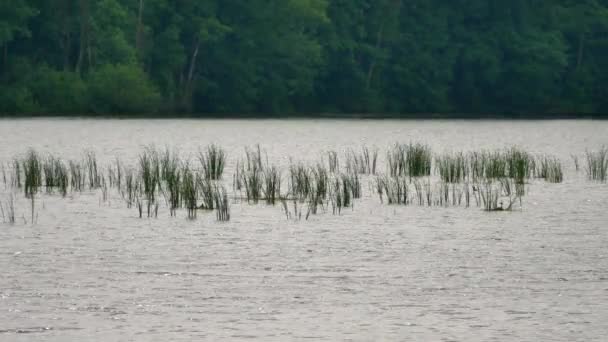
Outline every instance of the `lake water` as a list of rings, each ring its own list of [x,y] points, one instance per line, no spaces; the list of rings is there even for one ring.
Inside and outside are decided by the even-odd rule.
[[[323,212],[304,221],[287,220],[280,206],[231,203],[232,220],[219,224],[213,214],[202,214],[192,222],[182,210],[173,219],[162,207],[156,219],[141,218],[114,193],[105,203],[98,192],[71,194],[63,200],[57,195],[39,195],[36,224],[24,223],[30,208],[21,194],[17,202],[17,224],[0,223],[0,341],[140,341],[249,340],[278,341],[303,340],[324,341],[605,341],[608,334],[608,185],[587,180],[584,171],[576,172],[571,155],[578,155],[583,169],[585,152],[608,144],[608,121],[405,121],[261,120],[36,120],[0,120],[0,162],[9,162],[30,147],[66,158],[80,158],[84,150],[93,150],[102,164],[116,160],[135,161],[143,145],[178,148],[183,155],[195,156],[199,147],[218,142],[227,152],[227,184],[245,147],[260,144],[271,162],[286,167],[292,159],[314,163],[329,150],[341,151],[366,145],[380,148],[380,170],[385,171],[384,151],[396,142],[425,142],[437,153],[502,148],[518,145],[531,152],[556,155],[564,164],[564,182],[557,185],[533,180],[521,208],[510,212],[485,212],[480,209],[382,205],[369,186],[371,178],[363,178],[364,197],[338,216]],[[0,202],[12,190],[0,184]]]

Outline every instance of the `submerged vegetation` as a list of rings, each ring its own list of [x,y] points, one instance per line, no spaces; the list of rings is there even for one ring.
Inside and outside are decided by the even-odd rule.
[[[550,183],[561,183],[565,177],[561,161],[554,156],[541,154],[535,155],[517,147],[500,150],[434,154],[428,145],[417,143],[393,145],[386,154],[387,174],[379,172],[378,150],[363,147],[358,154],[355,150],[346,150],[344,171],[340,171],[338,152],[329,151],[323,159],[311,164],[291,160],[286,170],[270,163],[260,147],[246,148],[244,155],[233,164],[232,194],[226,190],[223,176],[227,160],[224,150],[216,145],[210,145],[198,153],[198,163],[169,149],[159,150],[152,146],[143,148],[134,162],[124,162],[117,158],[103,168],[93,152],[86,151],[80,159],[65,160],[60,157],[31,150],[1,166],[5,189],[22,192],[31,205],[31,223],[36,221],[36,197],[56,195],[72,198],[80,193],[99,191],[101,204],[114,198],[123,201],[127,208],[136,208],[139,217],[156,218],[161,208],[167,208],[170,216],[177,216],[182,209],[189,219],[196,219],[201,212],[214,212],[217,221],[229,221],[231,217],[230,204],[239,203],[257,204],[262,202],[269,206],[280,204],[288,219],[307,219],[324,211],[340,216],[345,208],[354,208],[356,201],[365,197],[366,181],[371,191],[376,193],[381,203],[392,205],[434,207],[477,207],[487,211],[509,211],[516,207],[521,208],[527,187],[538,178]],[[595,152],[587,152],[587,171],[589,179],[606,181],[608,166],[608,151],[605,147]],[[12,194],[0,203],[0,212],[5,223],[15,223],[16,199]]]

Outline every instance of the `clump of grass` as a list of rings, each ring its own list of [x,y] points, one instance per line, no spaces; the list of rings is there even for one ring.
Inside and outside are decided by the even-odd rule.
[[[0,202],[0,211],[2,215],[4,224],[5,223],[7,223],[12,225],[16,223],[15,206],[15,200],[13,194],[9,194],[8,198],[4,204]]]
[[[459,153],[455,155],[447,155],[441,156],[436,158],[436,168],[439,172],[440,177],[444,182],[449,183],[458,183],[463,181],[468,178],[468,172],[467,159],[463,153]]]
[[[68,166],[69,164],[70,184],[73,191],[79,191],[79,192],[83,190],[85,186],[85,177],[82,166],[80,163],[73,161],[69,161]]]
[[[485,178],[490,180],[495,179],[500,179],[508,177],[508,164],[507,160],[502,153],[498,152],[492,152],[484,155],[484,174]]]
[[[157,151],[148,146],[139,156],[139,174],[143,188],[142,188],[145,198],[149,204],[154,202],[156,197],[157,186],[160,182],[160,162]]]
[[[257,204],[262,197],[263,184],[262,171],[256,167],[252,167],[250,170],[241,169],[240,173],[242,186],[245,190],[246,197],[248,202]]]
[[[608,148],[602,147],[601,149],[595,152],[586,151],[586,156],[587,166],[586,170],[589,179],[599,181],[605,182],[607,180],[608,172]]]
[[[296,164],[291,164],[289,168],[290,178],[289,187],[289,191],[290,195],[298,199],[303,200],[307,198],[312,190],[312,176],[308,167],[303,164],[300,163]]]
[[[529,179],[531,175],[535,168],[535,161],[533,156],[527,152],[517,147],[513,147],[507,151],[504,156],[506,160],[508,176],[513,179],[516,183],[520,184],[524,183],[526,179]]]
[[[537,178],[541,178],[551,183],[561,183],[563,180],[563,172],[561,162],[557,158],[548,156],[544,156],[538,159],[537,166],[535,173]]]
[[[267,204],[275,205],[278,198],[279,200],[281,196],[281,176],[280,172],[275,166],[267,168],[263,171],[264,179],[264,183],[263,194]]]
[[[312,177],[312,191],[318,199],[325,199],[327,196],[329,180],[329,173],[327,169],[321,164],[317,164],[315,168],[312,168],[310,173]]]
[[[344,182],[339,178],[335,178],[332,182],[330,188],[329,194],[330,200],[332,204],[332,210],[334,215],[340,215],[343,208],[348,208],[346,207],[352,206],[352,195],[348,187],[344,186]]]
[[[89,183],[89,189],[96,189],[101,187],[101,177],[100,173],[98,169],[98,165],[95,153],[90,151],[85,154],[85,168],[87,171]]]
[[[340,178],[342,183],[343,192],[347,192],[355,199],[361,198],[362,186],[359,178],[357,173],[354,172],[350,173],[341,174]]]
[[[338,153],[334,151],[329,151],[328,153],[327,151],[328,159],[328,163],[329,171],[330,173],[334,173],[339,172],[339,160]]]
[[[347,154],[347,171],[362,174],[375,174],[376,170],[377,162],[378,152],[377,148],[371,151],[368,147],[364,146],[362,148],[362,152],[359,154],[352,150]]]
[[[25,196],[28,198],[32,198],[38,191],[38,190],[42,185],[42,165],[40,157],[34,150],[29,150],[23,162],[22,163],[24,171],[24,186]]]
[[[220,147],[216,145],[211,145],[207,147],[207,152],[199,152],[199,160],[202,166],[203,173],[205,178],[213,180],[217,180],[221,179],[224,169],[226,158],[224,150]]]
[[[230,209],[228,196],[226,191],[224,187],[220,187],[216,186],[214,194],[216,213],[216,217],[218,221],[230,221]]]
[[[401,144],[396,144],[387,154],[387,161],[389,170],[389,174],[393,177],[407,176],[412,177],[417,177],[428,176],[431,174],[432,158],[432,152],[429,146],[419,143],[415,144],[411,143],[407,145]]]
[[[263,169],[262,156],[261,151],[259,143],[257,146],[256,144],[256,149],[251,149],[247,148],[245,149],[247,165],[246,163],[247,168],[247,171],[258,170],[262,171],[261,170]]]
[[[43,169],[46,191],[50,193],[54,189],[58,189],[64,198],[67,194],[67,190],[69,185],[69,173],[68,169],[62,161],[58,158],[52,157],[54,156],[49,156],[44,162],[42,167]]]
[[[122,197],[123,197],[127,204],[127,208],[131,208],[133,204],[136,204],[136,202],[139,202],[139,192],[140,186],[137,178],[136,178],[132,169],[127,169],[125,175],[125,185],[124,190],[121,190]]]
[[[517,191],[513,191],[516,189],[516,183],[512,180],[504,178],[499,181],[486,181],[478,184],[477,187],[483,207],[485,211],[511,211],[514,203],[518,198],[521,202],[521,196],[518,195]]]
[[[215,209],[215,198],[216,186],[210,179],[201,177],[197,175],[196,180],[197,178],[198,189],[200,197],[200,203],[199,208],[205,210],[211,210]]]
[[[181,185],[181,196],[183,199],[184,205],[187,210],[187,214],[188,218],[192,219],[196,218],[197,214],[198,206],[198,196],[199,192],[198,185],[199,183],[195,174],[186,166],[183,171],[183,179]]]
[[[430,147],[419,143],[415,144],[410,144],[405,147],[407,168],[408,168],[408,176],[413,177],[430,176],[431,172],[432,158],[432,153]]]
[[[408,205],[410,202],[410,188],[407,179],[400,177],[396,177],[378,176],[376,179],[376,186],[377,192],[380,198],[381,202],[384,202],[383,197],[386,196],[386,200],[389,205],[397,204]]]

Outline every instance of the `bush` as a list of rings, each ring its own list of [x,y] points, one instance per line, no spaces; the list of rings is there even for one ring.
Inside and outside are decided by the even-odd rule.
[[[150,81],[142,69],[136,65],[131,65],[120,64],[116,65],[105,65],[93,71],[88,80],[91,99],[91,110],[96,113],[102,114],[123,113],[129,114],[140,113],[149,113],[157,109],[161,99],[160,94],[156,88]]]
[[[88,97],[88,89],[86,84],[77,73],[67,71],[59,71],[53,70],[47,67],[42,67],[34,73],[34,77],[30,82],[30,87],[34,98],[41,108],[41,111],[53,114],[81,114],[87,111]]]

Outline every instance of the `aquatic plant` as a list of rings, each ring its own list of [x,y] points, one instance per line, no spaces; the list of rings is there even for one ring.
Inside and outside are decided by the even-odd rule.
[[[407,179],[402,177],[396,177],[378,176],[376,179],[376,186],[377,192],[380,198],[381,202],[384,202],[383,197],[386,196],[386,200],[388,205],[399,204],[408,205],[410,202],[410,188]]]
[[[561,183],[563,180],[563,172],[561,163],[556,157],[548,156],[541,156],[536,163],[537,167],[535,173],[536,178],[540,178],[544,179],[548,182],[553,183]]]
[[[347,154],[347,167],[346,165],[347,172],[353,172],[361,174],[375,174],[376,170],[378,155],[378,150],[374,148],[371,152],[367,146],[363,146],[360,155],[353,150],[349,150]]]
[[[339,160],[338,153],[334,151],[330,151],[328,153],[327,151],[328,160],[329,173],[334,173],[339,172]]]
[[[195,173],[194,173],[186,166],[182,171],[181,194],[187,213],[188,218],[192,219],[196,218],[197,214],[198,206],[198,197],[199,193],[198,188],[199,181],[198,181]]]
[[[415,144],[410,143],[409,145],[405,146],[404,151],[405,149],[406,156],[405,160],[407,165],[408,175],[411,177],[430,176],[431,172],[432,158],[432,153],[430,147],[419,143]]]
[[[98,169],[98,165],[95,153],[91,151],[87,151],[85,155],[85,168],[87,175],[88,173],[89,187],[91,189],[98,189],[101,185],[101,177]]]
[[[586,151],[586,156],[587,166],[586,170],[589,179],[599,181],[605,182],[607,180],[608,172],[608,148],[604,147],[594,152]]]
[[[274,166],[267,168],[263,171],[264,179],[263,195],[265,199],[267,204],[275,205],[278,198],[279,200],[281,196],[281,175],[279,170]]]
[[[530,178],[532,173],[535,168],[535,160],[533,156],[529,153],[517,147],[513,147],[505,152],[504,158],[506,159],[507,171],[508,176],[513,179],[517,184],[523,184],[525,180]]]
[[[458,183],[463,181],[468,178],[469,168],[467,165],[467,159],[463,153],[459,153],[454,155],[447,154],[436,158],[436,169],[438,170],[441,180],[448,183]]]
[[[24,171],[24,190],[26,198],[33,198],[38,191],[38,190],[42,185],[42,167],[40,158],[38,154],[33,150],[29,150],[22,164]]]
[[[5,203],[0,202],[0,211],[2,215],[3,221],[5,223],[14,224],[16,223],[15,214],[15,199],[13,195],[14,194],[9,194],[8,198],[5,202]]]
[[[224,169],[226,158],[224,150],[220,147],[216,145],[211,145],[207,147],[206,153],[199,151],[199,158],[205,178],[213,180],[217,180],[221,179]]]
[[[296,164],[291,164],[289,167],[289,174],[290,176],[288,186],[289,184],[289,194],[294,197],[298,199],[303,200],[307,198],[312,190],[313,183],[312,180],[312,176],[309,168],[305,165],[301,163]]]
[[[263,193],[262,192],[263,187],[262,170],[255,167],[251,167],[253,168],[247,170],[241,169],[240,173],[242,186],[245,190],[246,200],[251,203],[252,202],[257,204],[262,197]]]
[[[215,199],[216,217],[218,221],[230,221],[230,208],[228,196],[226,191],[224,187],[220,187],[216,186],[215,189],[215,193],[214,197]]]

